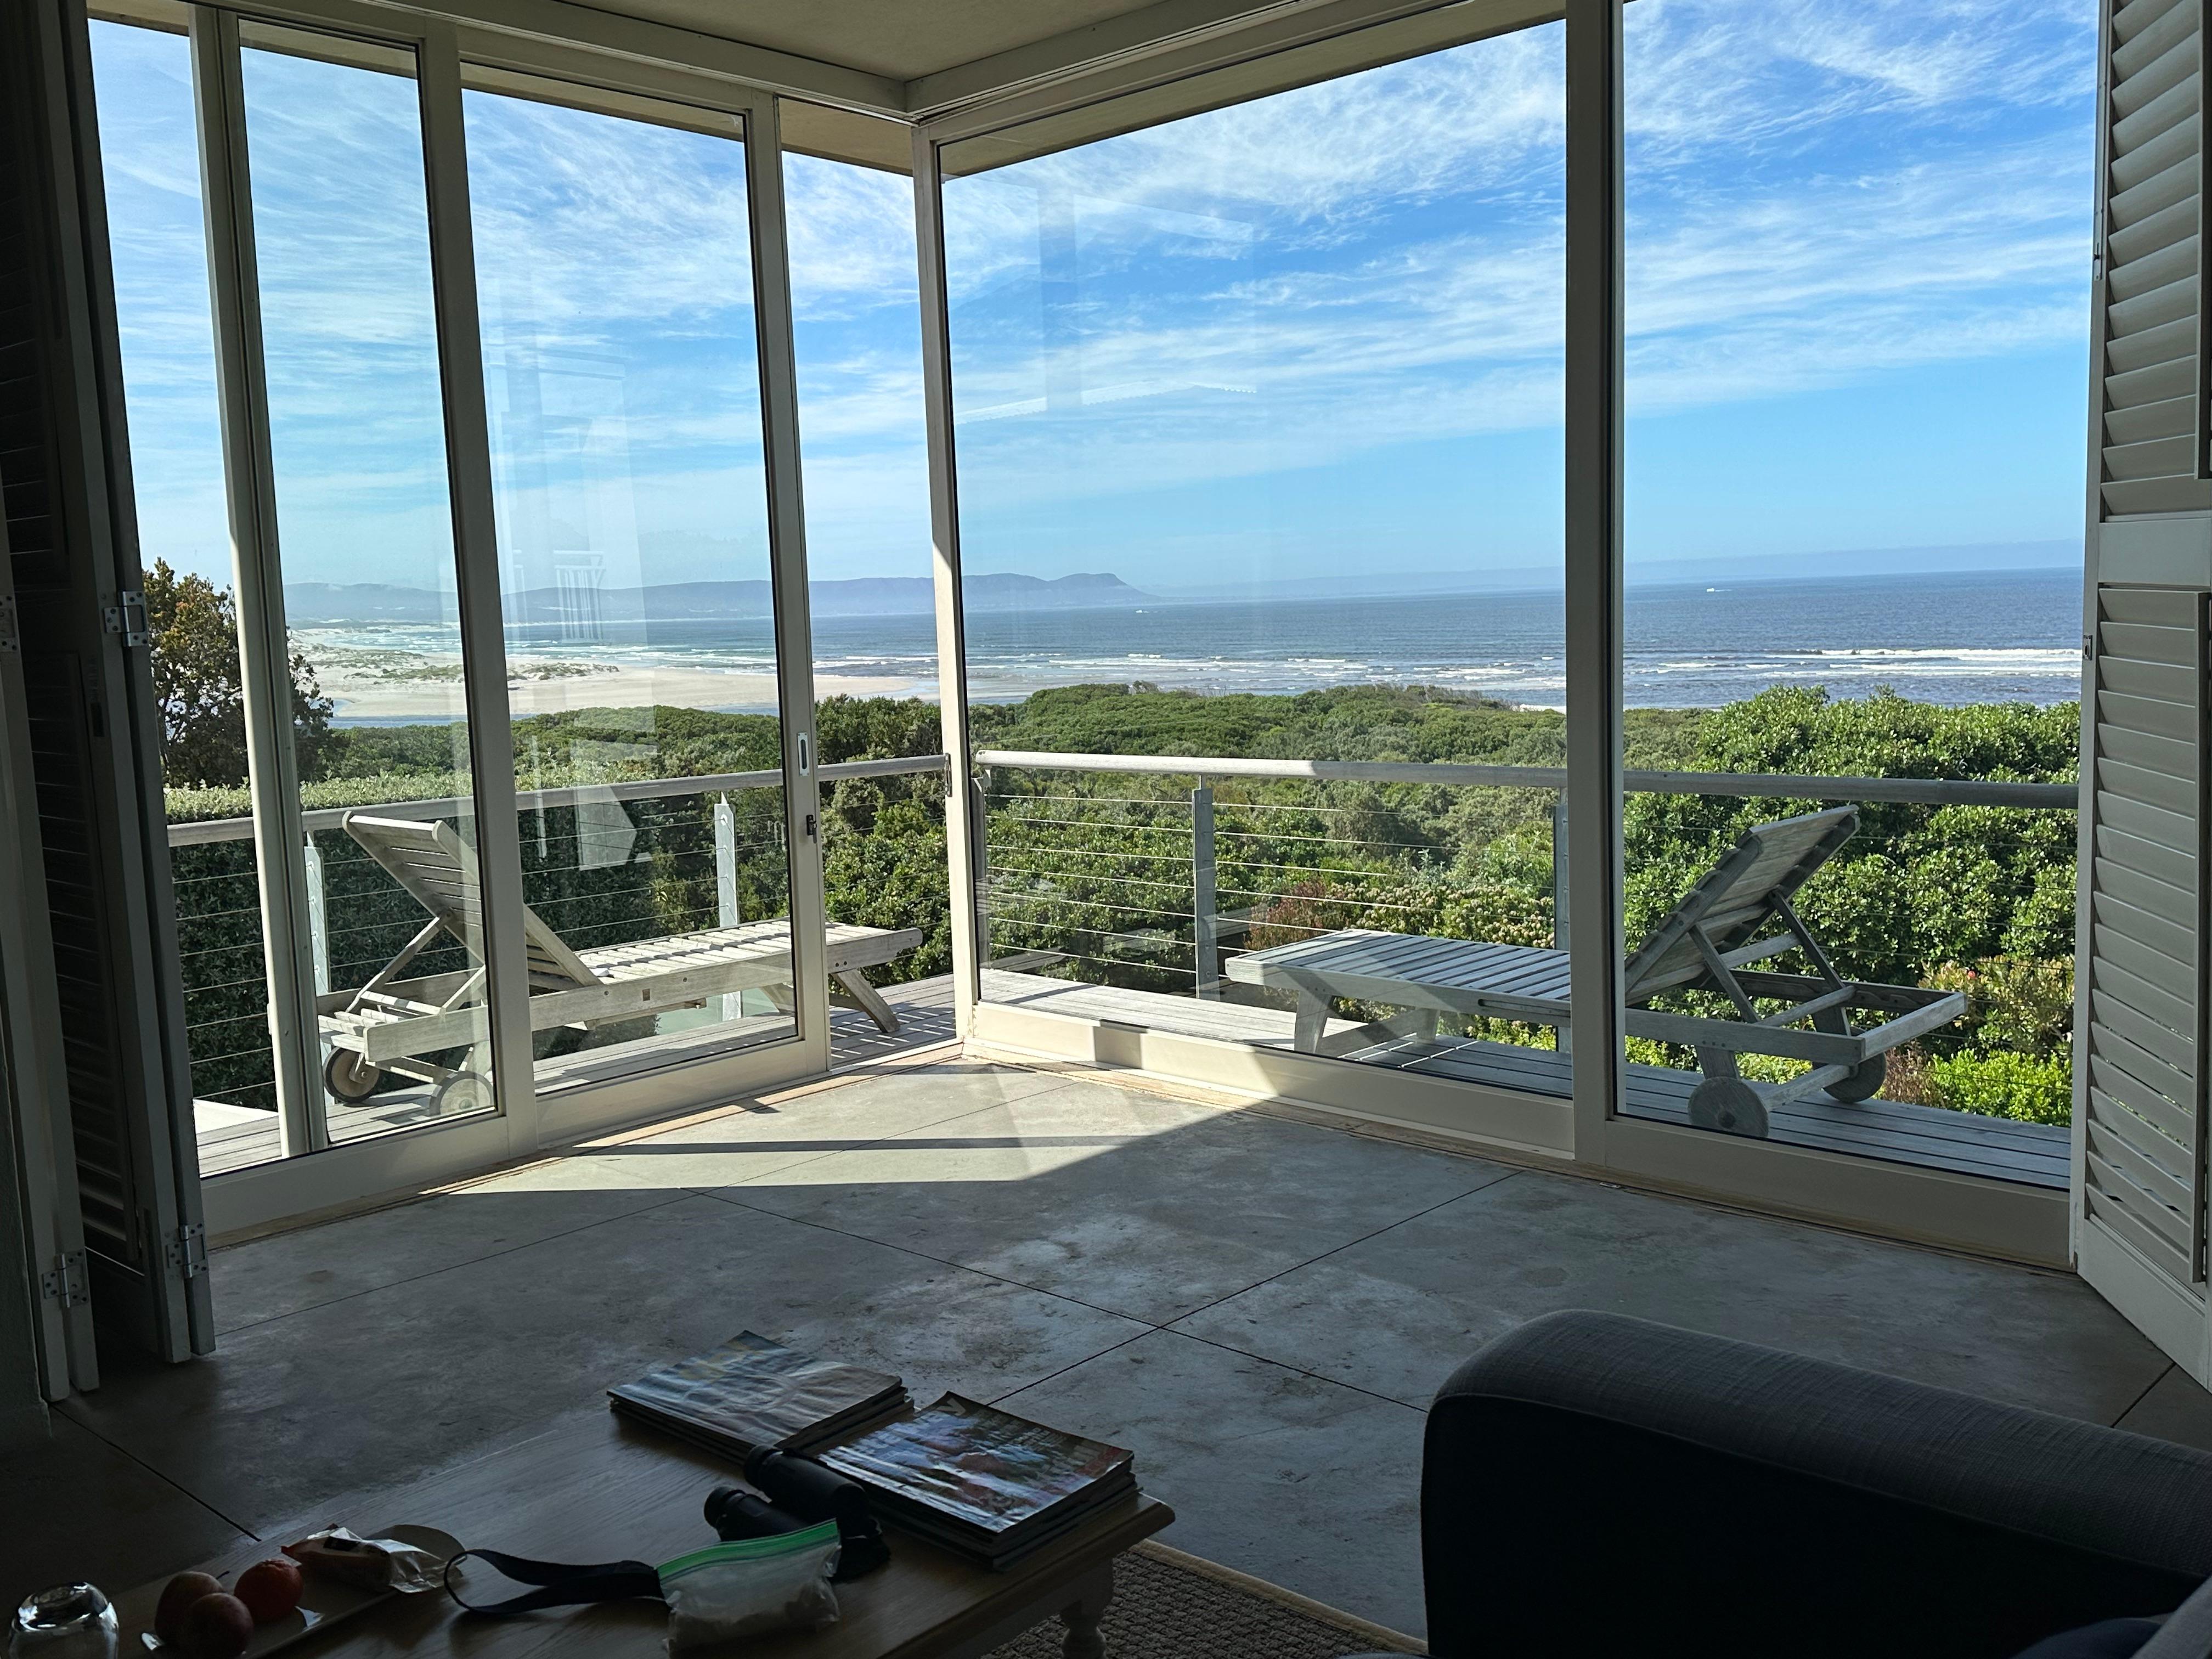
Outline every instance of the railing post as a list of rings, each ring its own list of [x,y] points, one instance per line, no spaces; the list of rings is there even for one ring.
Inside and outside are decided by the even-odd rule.
[[[1565,949],[1569,934],[1570,907],[1568,839],[1568,796],[1563,787],[1556,793],[1553,814],[1553,858],[1554,912],[1554,948]],[[1557,1051],[1564,1054],[1572,1053],[1571,1026],[1561,1025],[1554,1029]]]
[[[970,822],[973,826],[972,849],[972,883],[975,910],[975,935],[981,967],[988,967],[993,955],[989,931],[989,866],[988,841],[988,804],[992,775],[987,769],[972,777],[968,786],[971,799]],[[959,786],[956,778],[948,778],[948,792]]]
[[[732,928],[740,925],[737,889],[734,812],[726,794],[717,797],[714,810],[714,822],[718,917],[717,927]]]
[[[1218,1000],[1220,993],[1214,798],[1210,786],[1201,783],[1191,791],[1193,842],[1193,927],[1195,964],[1195,994],[1200,999]]]
[[[734,812],[726,793],[716,796],[713,811],[718,928],[733,928],[741,924],[738,896]],[[723,993],[718,999],[720,1018],[726,1023],[744,1017],[744,992]]]
[[[318,997],[329,994],[331,988],[329,936],[323,857],[312,833],[304,836],[304,857],[313,986]]]

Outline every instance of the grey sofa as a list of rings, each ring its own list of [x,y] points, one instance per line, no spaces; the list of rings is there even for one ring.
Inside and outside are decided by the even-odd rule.
[[[2170,1613],[2212,1575],[2212,1456],[2168,1443],[1830,1363],[1617,1316],[1568,1311],[1533,1321],[1484,1348],[1440,1389],[1427,1420],[1422,1498],[1422,1543],[1431,1652],[1443,1659],[1496,1655],[1684,1653],[1711,1658],[2005,1659],[2056,1633],[2106,1620]],[[2155,1650],[2182,1650],[2178,1618]]]

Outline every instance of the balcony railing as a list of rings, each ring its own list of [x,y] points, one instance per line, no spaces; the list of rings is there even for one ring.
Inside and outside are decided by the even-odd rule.
[[[1441,763],[1344,762],[1217,757],[1139,756],[983,750],[975,756],[978,766],[1021,770],[1190,777],[1188,854],[1166,855],[1189,872],[1174,884],[1189,891],[1190,909],[1172,914],[1189,926],[1193,961],[1188,975],[1200,998],[1220,994],[1219,951],[1224,941],[1252,925],[1252,904],[1223,906],[1220,873],[1223,838],[1260,839],[1258,832],[1220,830],[1221,805],[1209,780],[1240,778],[1547,791],[1553,793],[1552,890],[1556,930],[1564,937],[1570,891],[1565,862],[1565,769]],[[2058,811],[2075,811],[2080,803],[2078,785],[2027,781],[1632,770],[1624,772],[1624,789],[1632,793]],[[1230,896],[1252,901],[1279,901],[1287,896],[1242,888]],[[979,869],[979,890],[991,890],[988,834],[980,844],[987,860]],[[1123,943],[1148,943],[1143,934],[1121,934]],[[1343,846],[1374,845],[1346,836]]]
[[[780,811],[746,811],[744,797],[783,786],[782,771],[772,770],[614,781],[520,793],[517,811],[537,822],[525,830],[526,896],[548,921],[579,948],[747,921],[778,913],[785,854]],[[275,1103],[264,961],[250,817],[169,824],[195,1095],[202,1100],[273,1111]],[[474,802],[443,796],[303,811],[309,941],[317,992],[357,984],[385,965],[422,926],[421,909],[341,831],[349,810],[420,821],[466,819]],[[599,869],[586,851],[606,833],[553,815],[619,802],[641,838],[641,860],[611,859]],[[945,772],[949,760],[939,755],[825,763],[816,773],[824,783]],[[420,958],[426,971],[465,966],[450,944]]]

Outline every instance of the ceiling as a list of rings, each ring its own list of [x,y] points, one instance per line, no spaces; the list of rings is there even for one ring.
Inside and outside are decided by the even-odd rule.
[[[678,27],[906,82],[1152,7],[1154,0],[592,0],[596,9]]]

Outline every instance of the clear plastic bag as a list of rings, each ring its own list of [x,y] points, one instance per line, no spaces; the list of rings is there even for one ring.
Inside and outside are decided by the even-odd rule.
[[[670,1609],[667,1650],[672,1655],[781,1628],[813,1628],[836,1620],[840,1613],[830,1579],[839,1559],[839,1534],[835,1521],[801,1531],[720,1544],[678,1559],[659,1567],[662,1594]]]

